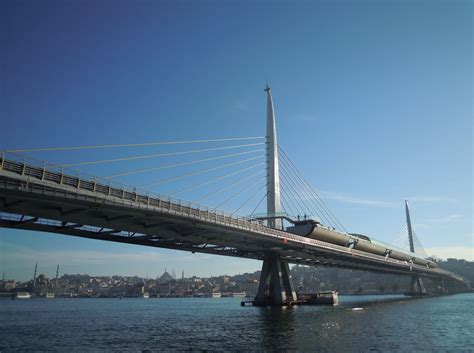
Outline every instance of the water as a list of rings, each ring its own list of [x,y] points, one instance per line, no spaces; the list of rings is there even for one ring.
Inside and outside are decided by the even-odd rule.
[[[0,299],[0,352],[19,351],[157,351],[170,350],[255,351],[384,352],[416,352],[451,351],[474,352],[474,293],[448,296],[416,299],[405,298],[398,296],[380,296],[340,297],[340,306],[302,306],[290,308],[267,308],[241,307],[238,299],[233,298],[207,299],[202,298],[188,299],[36,299],[22,300]]]

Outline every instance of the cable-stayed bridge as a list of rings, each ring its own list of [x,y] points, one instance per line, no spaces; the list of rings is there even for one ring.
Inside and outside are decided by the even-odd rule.
[[[416,236],[411,225],[409,210],[406,203],[407,226],[399,238],[408,240],[409,250],[382,243],[363,235],[349,233],[335,216],[277,143],[275,117],[270,90],[267,86],[267,127],[266,136],[178,141],[162,141],[146,143],[5,150],[0,155],[0,226],[4,227],[56,233],[94,239],[188,251],[263,260],[260,285],[255,301],[257,305],[279,305],[298,300],[289,273],[288,263],[330,266],[351,269],[408,275],[413,279],[411,292],[424,293],[422,276],[442,281],[464,283],[464,278],[439,268],[434,263],[415,252]],[[67,152],[68,161],[50,163],[32,158],[29,153],[41,153],[48,155]],[[93,159],[84,160],[87,151],[127,151],[117,155],[94,153]],[[118,181],[131,177],[135,178],[131,187]],[[149,150],[139,155],[129,151],[137,148]],[[148,161],[174,158],[156,165]],[[81,169],[95,167],[93,175]],[[194,201],[183,201],[181,197],[192,197]],[[152,149],[157,147],[163,149],[158,152]],[[213,208],[202,205],[213,203]],[[175,161],[181,156],[187,159]],[[156,180],[156,172],[162,176]]]

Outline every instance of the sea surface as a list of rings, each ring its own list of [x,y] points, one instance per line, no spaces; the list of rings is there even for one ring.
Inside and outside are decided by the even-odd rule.
[[[22,300],[0,299],[0,352],[29,351],[69,351],[80,352],[103,351],[238,351],[243,352],[258,351],[353,352],[474,352],[474,292],[440,297],[420,298],[407,298],[400,296],[341,296],[339,306],[301,306],[289,308],[271,308],[241,307],[238,298],[140,299],[30,299]]]

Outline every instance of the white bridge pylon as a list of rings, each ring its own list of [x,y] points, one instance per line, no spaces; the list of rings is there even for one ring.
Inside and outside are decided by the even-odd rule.
[[[297,300],[297,295],[291,277],[288,262],[281,260],[279,253],[270,251],[265,254],[262,267],[257,295],[252,303],[257,306],[264,306],[269,305],[280,306]],[[267,222],[270,227],[278,229],[282,229],[283,225],[280,217],[281,211],[279,169],[279,157],[277,141],[276,125],[274,107],[270,88],[267,84],[264,90],[267,95],[267,115],[266,128],[267,150],[266,158],[267,166]]]
[[[422,280],[418,275],[413,275],[411,281],[411,289],[410,287],[411,292],[410,294],[417,296],[421,296],[427,294]],[[413,231],[409,209],[408,205],[408,201],[409,200],[405,199],[405,204],[406,220],[408,235],[409,242],[410,252],[415,253],[414,241],[413,236]]]
[[[267,216],[275,218],[268,218],[268,224],[273,228],[282,229],[282,222],[280,218],[276,218],[281,214],[280,190],[279,169],[279,159],[277,139],[275,116],[273,102],[269,86],[267,84],[264,91],[267,93],[267,114],[266,129],[267,151],[266,155],[267,171]]]

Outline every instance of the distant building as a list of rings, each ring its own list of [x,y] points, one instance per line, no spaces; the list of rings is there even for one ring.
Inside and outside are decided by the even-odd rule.
[[[165,271],[159,278],[158,281],[158,283],[163,284],[163,283],[167,283],[175,279],[169,273]]]
[[[12,290],[16,288],[16,284],[14,280],[9,280],[11,281],[5,281],[4,284],[3,288],[5,292],[6,290],[7,292]]]

